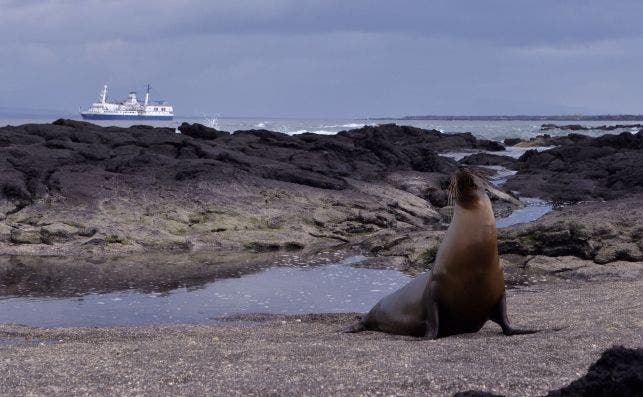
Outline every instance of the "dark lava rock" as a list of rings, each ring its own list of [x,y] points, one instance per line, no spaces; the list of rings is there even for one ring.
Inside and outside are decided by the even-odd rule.
[[[635,195],[630,197],[601,203],[584,203],[558,209],[532,223],[516,225],[498,230],[498,246],[500,254],[543,255],[551,257],[564,256],[573,256],[603,264],[621,260],[634,262],[643,260],[643,226],[640,222],[643,218],[643,195]]]
[[[562,130],[571,130],[575,131],[584,130],[591,130],[612,131],[620,129],[626,129],[643,128],[643,124],[619,124],[613,125],[591,126],[583,126],[575,124],[568,125],[544,124],[540,127],[542,131],[555,129]]]
[[[590,140],[594,138],[580,134],[572,133],[565,136],[561,136],[553,137],[548,134],[541,134],[529,139],[509,138],[504,140],[504,144],[508,146],[530,147],[539,146],[550,146],[569,145]]]
[[[504,146],[499,142],[475,138],[470,132],[449,134],[441,132],[437,130],[426,130],[409,126],[399,126],[395,124],[383,124],[378,126],[366,126],[361,128],[348,131],[342,131],[337,135],[359,140],[368,140],[375,139],[380,142],[384,141],[389,144],[408,143],[416,139],[418,143],[430,144],[430,148],[435,151],[440,152],[450,151],[458,149],[477,149],[494,151],[505,150]]]
[[[220,137],[224,136],[229,135],[229,132],[216,130],[216,129],[207,127],[201,124],[197,123],[191,124],[183,122],[178,128],[181,134],[200,139],[213,140]]]
[[[475,153],[477,154],[470,155],[458,161],[462,164],[471,165],[495,165],[502,166],[508,168],[513,168],[517,160],[511,157],[493,154],[485,153]]]
[[[604,351],[599,359],[589,367],[587,374],[561,389],[549,392],[545,397],[611,397],[615,396],[624,397],[640,397],[643,393],[643,349],[639,348],[631,349],[620,346],[615,346]],[[481,391],[470,390],[456,393],[452,397],[503,397],[492,393]]]
[[[506,150],[504,145],[499,142],[490,140],[478,140],[475,146],[475,148],[481,149],[489,151],[502,151]]]
[[[88,197],[100,196],[103,189],[111,189],[111,179],[118,175],[139,188],[142,178],[168,187],[178,180],[256,177],[332,190],[345,189],[346,177],[362,180],[382,180],[389,172],[400,171],[449,173],[457,167],[455,161],[438,155],[439,151],[469,148],[502,149],[498,143],[476,139],[472,134],[443,134],[435,130],[428,130],[391,124],[345,131],[333,136],[310,134],[291,135],[265,130],[236,131],[233,135],[197,124],[183,123],[179,128],[182,134],[176,134],[172,128],[153,128],[148,126],[118,127],[103,127],[83,121],[60,119],[51,124],[30,124],[0,128],[0,207],[5,213],[19,209],[39,198],[55,193],[81,203]]]
[[[88,122],[66,119],[58,119],[51,123],[53,124],[51,125],[66,126],[76,129],[86,129],[99,127],[96,125]]]
[[[447,206],[449,197],[447,191],[443,190],[434,190],[428,193],[427,198],[432,205],[438,208],[441,208]]]
[[[596,362],[590,366],[586,375],[565,387],[547,394],[547,397],[564,397],[586,396],[609,397],[613,396],[632,397],[643,395],[643,349],[639,348],[631,349],[620,346],[614,346],[604,352]]]
[[[548,124],[544,124],[541,126],[541,130],[549,130],[553,129],[570,130],[575,131],[584,130],[588,130],[591,128],[576,124],[570,125],[564,125]]]
[[[567,136],[573,143],[566,143],[552,149],[541,152],[529,151],[519,158],[514,166],[518,173],[507,181],[506,188],[519,192],[523,196],[544,198],[557,202],[573,202],[600,199],[610,200],[634,193],[643,192],[643,133],[632,134],[627,131],[618,135],[606,135],[596,138],[574,135]]]
[[[572,225],[562,222],[552,225],[535,225],[525,229],[499,231],[499,252],[502,254],[534,255],[539,254],[549,256],[575,256],[584,259],[593,259],[596,255],[597,249],[591,243],[584,229],[578,230]]]

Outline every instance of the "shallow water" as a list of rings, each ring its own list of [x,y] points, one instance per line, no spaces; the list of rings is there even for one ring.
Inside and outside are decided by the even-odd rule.
[[[488,166],[481,166],[481,167],[494,171],[494,175],[488,178],[496,187],[500,187],[506,183],[509,178],[517,173],[517,171],[511,170],[505,167],[501,166],[493,165]]]
[[[218,317],[242,313],[296,314],[330,312],[366,312],[383,296],[397,289],[411,279],[400,271],[360,268],[350,266],[367,258],[356,255],[336,264],[314,267],[273,267],[257,273],[237,278],[218,280],[198,289],[181,288],[165,293],[146,293],[130,291],[94,294],[70,298],[33,298],[17,297],[0,300],[0,323],[14,323],[47,327],[169,324],[180,323],[184,324],[207,323]]]
[[[553,206],[551,203],[535,198],[519,198],[525,205],[525,207],[517,209],[508,216],[496,219],[496,228],[505,228],[513,225],[526,223],[535,221],[553,210]]]

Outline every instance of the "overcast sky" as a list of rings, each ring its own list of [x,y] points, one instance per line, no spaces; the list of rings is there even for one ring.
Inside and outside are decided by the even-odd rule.
[[[334,117],[397,116],[416,114],[565,114],[643,113],[643,1],[541,0],[537,1],[313,0],[0,0],[0,112],[21,108],[50,109],[72,112],[94,100],[103,84],[109,84],[111,97],[122,99],[131,88],[142,94],[146,82],[152,84],[156,98],[173,102],[177,115]]]

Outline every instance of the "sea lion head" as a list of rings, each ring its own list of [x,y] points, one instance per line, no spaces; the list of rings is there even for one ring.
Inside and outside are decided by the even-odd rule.
[[[489,184],[488,179],[489,174],[481,169],[469,167],[459,167],[456,173],[452,176],[449,188],[449,195],[452,201],[463,207],[468,207],[475,206],[478,201],[486,196],[485,190]]]

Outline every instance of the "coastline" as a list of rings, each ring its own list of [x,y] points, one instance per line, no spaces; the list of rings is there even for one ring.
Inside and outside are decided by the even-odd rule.
[[[449,216],[446,185],[458,162],[442,154],[464,150],[473,153],[459,164],[501,165],[517,171],[494,197],[494,208],[503,213],[517,209],[515,193],[553,200],[555,210],[534,222],[498,230],[500,252],[510,296],[510,316],[517,325],[565,329],[505,339],[490,323],[480,333],[427,342],[375,333],[353,336],[334,332],[356,314],[335,315],[239,317],[230,322],[192,326],[49,329],[0,324],[0,369],[9,374],[28,373],[40,383],[27,385],[16,376],[0,381],[0,393],[56,394],[71,390],[84,394],[220,393],[231,389],[243,394],[340,394],[371,393],[443,394],[473,389],[527,396],[559,388],[579,377],[600,352],[616,343],[640,348],[642,324],[638,293],[642,285],[643,187],[641,176],[642,132],[586,138],[575,135],[514,143],[518,146],[550,144],[556,148],[541,152],[531,151],[517,159],[502,155],[506,146],[465,134],[450,134],[392,125],[359,128],[332,136],[305,134],[293,136],[262,130],[228,133],[193,124],[183,126],[181,135],[170,129],[144,127],[114,128],[61,119],[53,124],[0,128],[0,151],[3,155],[0,206],[0,291],[5,295],[35,292],[33,274],[46,296],[72,288],[70,294],[127,288],[131,285],[197,286],[214,278],[233,277],[274,265],[280,256],[297,256],[303,263],[324,252],[362,253],[374,258],[361,266],[391,267],[413,274],[429,269]],[[138,274],[133,267],[124,272],[118,266],[138,262],[153,264]],[[61,382],[60,371],[78,374],[71,384]],[[77,278],[51,279],[63,269]]]
[[[378,333],[344,334],[336,332],[356,315],[272,316],[241,318],[213,325],[155,327],[77,328],[43,329],[3,324],[0,328],[0,369],[5,375],[0,382],[0,393],[42,395],[74,394],[81,395],[228,395],[232,394],[255,395],[353,395],[360,394],[449,395],[471,389],[513,396],[542,395],[565,386],[586,373],[588,366],[598,358],[602,351],[614,345],[636,348],[643,345],[639,291],[643,286],[640,280],[627,282],[583,283],[566,284],[564,288],[548,285],[532,289],[509,291],[509,316],[517,326],[547,329],[539,334],[509,337],[502,336],[499,328],[489,323],[480,332],[429,341]]]

